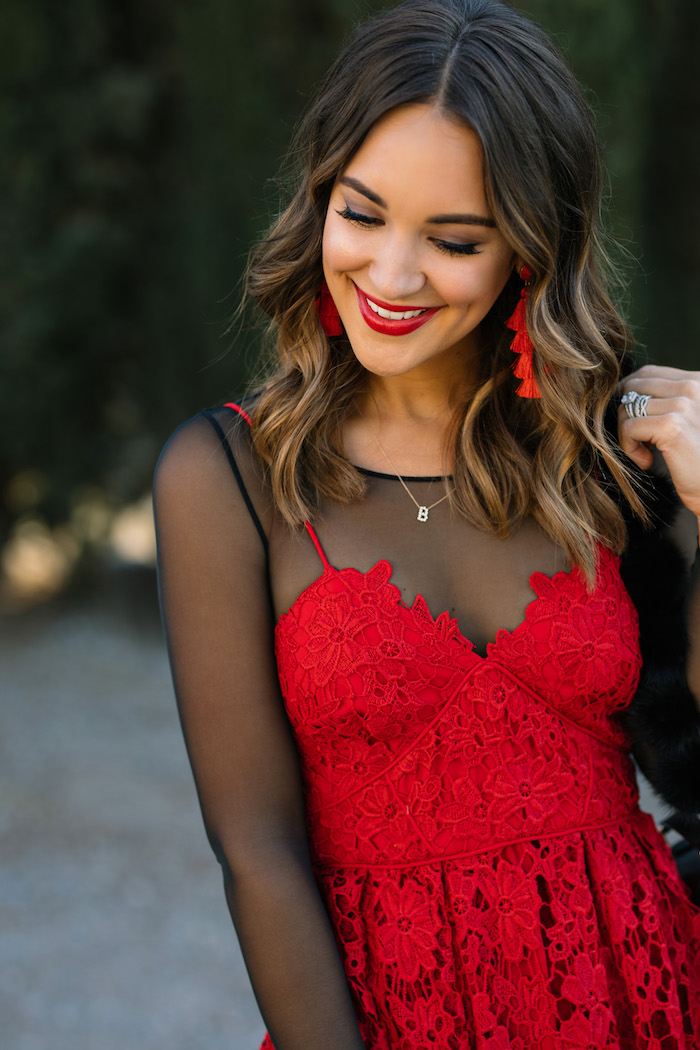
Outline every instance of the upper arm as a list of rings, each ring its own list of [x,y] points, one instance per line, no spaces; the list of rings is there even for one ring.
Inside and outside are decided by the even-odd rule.
[[[179,710],[208,833],[216,852],[230,864],[245,864],[249,852],[281,837],[295,841],[303,837],[303,811],[296,753],[279,691],[273,643],[274,623],[269,597],[266,554],[257,529],[237,485],[219,438],[204,417],[196,418],[174,433],[164,450],[156,471],[154,491],[161,604]]]

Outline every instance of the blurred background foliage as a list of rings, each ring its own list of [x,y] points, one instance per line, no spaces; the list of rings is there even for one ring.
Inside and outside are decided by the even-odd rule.
[[[85,0],[4,0],[0,13],[0,528],[6,601],[49,596],[107,554],[117,561],[149,563],[153,555],[146,495],[158,450],[173,427],[202,407],[240,392],[256,367],[257,345],[254,333],[227,334],[249,243],[264,229],[279,200],[274,178],[296,119],[347,31],[360,16],[390,4],[355,0]],[[610,176],[612,228],[629,252],[630,316],[649,360],[698,367],[693,303],[700,280],[700,81],[694,67],[700,36],[700,3],[688,0],[518,0],[519,5],[554,34],[587,87],[599,121]]]

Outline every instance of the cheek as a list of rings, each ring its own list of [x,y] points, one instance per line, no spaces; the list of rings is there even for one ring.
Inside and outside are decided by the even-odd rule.
[[[476,294],[483,304],[484,310],[486,313],[495,302],[508,281],[511,271],[511,263],[498,261],[480,274]]]
[[[341,272],[358,268],[362,262],[362,253],[355,232],[351,226],[334,215],[329,215],[325,222],[322,244],[322,254],[324,270],[327,277],[329,272]]]
[[[479,308],[484,315],[497,299],[508,280],[511,270],[510,257],[482,259],[475,257],[467,259],[463,267],[451,259],[437,267],[433,265],[432,276],[433,286],[444,301],[458,308]]]
[[[435,274],[433,284],[440,297],[447,303],[456,308],[468,308],[481,307],[486,311],[497,297],[505,283],[507,276],[493,273],[468,268],[460,273],[448,269],[442,276]]]
[[[480,281],[477,275],[471,274],[466,269],[463,273],[456,272],[457,268],[445,269],[444,274],[435,274],[432,282],[441,299],[452,306],[457,308],[470,306],[479,294],[479,287]]]

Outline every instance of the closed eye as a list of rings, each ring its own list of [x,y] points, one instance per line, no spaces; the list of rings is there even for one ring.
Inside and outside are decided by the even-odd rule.
[[[452,256],[465,256],[479,254],[477,243],[458,243],[437,239],[431,239],[433,244],[439,251]],[[355,211],[347,205],[342,210],[336,209],[337,214],[342,218],[364,228],[375,227],[383,225],[383,219]]]
[[[354,211],[348,205],[342,210],[336,209],[338,215],[344,219],[357,225],[364,227],[371,227],[378,226],[383,224],[383,220]]]
[[[456,256],[474,255],[480,253],[476,243],[455,243],[437,239],[433,239],[432,243],[440,251],[446,254]]]

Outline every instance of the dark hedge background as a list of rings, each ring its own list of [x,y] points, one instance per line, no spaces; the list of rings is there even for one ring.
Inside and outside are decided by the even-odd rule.
[[[232,350],[227,328],[247,250],[277,204],[274,177],[295,120],[349,27],[359,15],[390,5],[348,0],[197,0],[4,0],[0,19],[0,545],[30,526],[71,533],[76,565],[103,539],[111,515],[147,492],[157,452],[173,426],[200,408],[241,390],[256,364],[256,337],[243,331]],[[695,300],[700,282],[700,86],[695,64],[700,40],[700,4],[695,0],[525,0],[519,5],[554,33],[592,94],[610,169],[611,223],[630,254],[630,316],[651,360],[698,368]],[[103,526],[86,523],[85,506],[101,506]]]

